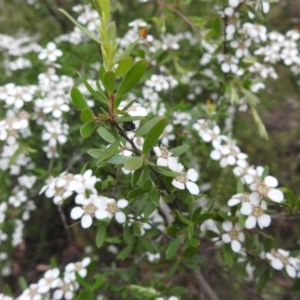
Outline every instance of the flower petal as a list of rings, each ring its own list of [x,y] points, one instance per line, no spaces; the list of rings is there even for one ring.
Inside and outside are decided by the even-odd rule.
[[[81,219],[81,226],[84,228],[89,228],[91,226],[92,222],[92,217],[89,215],[84,215]]]
[[[128,206],[128,201],[124,199],[121,199],[117,201],[117,206],[120,208],[124,208]]]
[[[120,211],[116,213],[115,216],[116,221],[121,224],[125,223],[126,219],[126,215],[122,212]]]
[[[241,249],[241,243],[239,241],[235,240],[234,239],[231,243],[231,249],[235,252],[239,252]]]
[[[233,225],[231,221],[227,220],[225,220],[222,224],[223,229],[228,232],[233,228]]]
[[[189,191],[192,195],[198,195],[200,191],[199,187],[194,182],[188,181],[190,182],[186,182],[186,186]]]
[[[268,193],[268,197],[275,202],[282,202],[284,198],[284,196],[282,192],[280,190],[276,189],[270,189]]]
[[[172,181],[172,185],[177,188],[182,190],[186,188],[185,187],[184,183],[179,182],[179,181],[174,178]]]
[[[194,169],[192,168],[188,170],[186,174],[187,174],[187,178],[192,181],[195,182],[198,178],[198,172]]]
[[[275,177],[271,176],[266,176],[264,180],[264,182],[267,186],[272,187],[276,187],[278,185],[278,181]]]
[[[251,229],[255,227],[256,225],[256,219],[255,217],[251,215],[251,216],[248,217],[245,223],[245,227],[248,229]]]
[[[72,219],[77,220],[75,219],[79,219],[83,215],[84,211],[81,207],[74,207],[71,211],[70,215]]]

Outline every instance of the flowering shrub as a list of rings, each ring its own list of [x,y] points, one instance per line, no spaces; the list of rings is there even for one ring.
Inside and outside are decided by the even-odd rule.
[[[283,188],[274,176],[269,175],[269,168],[255,165],[255,159],[246,153],[255,138],[264,144],[269,136],[259,113],[260,91],[272,86],[279,77],[278,66],[284,67],[295,76],[300,74],[298,48],[300,33],[293,29],[283,33],[269,30],[264,24],[271,0],[155,1],[140,0],[135,6],[154,11],[148,20],[120,2],[111,5],[109,0],[96,0],[91,3],[73,5],[72,11],[60,10],[62,19],[75,25],[72,31],[63,33],[42,45],[33,37],[0,35],[1,52],[5,59],[2,68],[6,75],[5,83],[0,86],[0,166],[1,174],[0,231],[0,270],[4,280],[0,285],[0,299],[169,299],[235,299],[238,292],[241,299],[273,298],[282,295],[295,298],[300,288],[300,254],[297,238],[290,243],[283,244],[280,231],[281,219],[292,225],[300,209],[299,199],[287,188]],[[238,132],[236,125],[241,115],[254,119],[255,135],[248,136],[248,145],[241,143],[243,133]],[[22,83],[16,75],[41,69]],[[128,29],[117,16],[129,12]],[[27,0],[37,11],[43,8],[41,1]],[[192,11],[192,16],[181,12]]]

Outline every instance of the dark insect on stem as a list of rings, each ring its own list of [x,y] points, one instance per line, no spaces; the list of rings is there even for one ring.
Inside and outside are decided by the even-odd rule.
[[[131,121],[132,122],[124,122],[123,125],[123,129],[126,131],[132,131],[136,129],[136,128],[135,124]]]

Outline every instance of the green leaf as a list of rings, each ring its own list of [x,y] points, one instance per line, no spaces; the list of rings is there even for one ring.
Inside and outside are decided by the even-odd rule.
[[[141,116],[127,116],[123,117],[118,117],[114,120],[118,123],[129,122],[143,119],[145,117]]]
[[[131,67],[124,77],[121,83],[117,92],[116,97],[119,98],[121,97],[132,89],[141,79],[146,69],[147,64],[146,60],[139,60]]]
[[[189,241],[191,241],[193,237],[194,231],[194,227],[192,224],[188,226],[188,237]]]
[[[22,291],[26,290],[28,287],[28,285],[26,279],[22,276],[21,275],[18,279],[19,286],[20,286]]]
[[[85,109],[89,108],[87,103],[84,97],[81,92],[80,92],[78,88],[74,87],[72,87],[70,94],[72,100],[75,105],[78,109],[83,111]]]
[[[184,190],[180,191],[179,192],[178,198],[184,203],[187,204],[193,204],[194,202],[194,196],[192,195],[188,192]]]
[[[251,107],[252,113],[253,118],[256,125],[258,129],[260,136],[266,140],[268,140],[268,134],[266,130],[265,126],[262,121],[255,108],[253,107]]]
[[[171,265],[167,272],[165,276],[166,278],[167,279],[172,277],[175,273],[179,265],[177,262],[172,264]]]
[[[166,258],[169,259],[173,258],[176,254],[178,249],[179,249],[180,245],[182,242],[182,237],[179,237],[177,238],[170,243],[166,251]]]
[[[140,168],[136,170],[132,173],[132,178],[131,183],[132,187],[135,187],[136,186],[138,181],[141,177],[141,176],[144,171],[144,169],[142,168]]]
[[[140,39],[137,39],[137,40],[128,46],[124,52],[119,55],[119,56],[114,59],[114,63],[117,63],[123,59],[130,55],[134,48],[138,43]]]
[[[222,27],[220,18],[218,17],[216,17],[213,21],[213,25],[212,27],[214,32],[217,37],[220,37],[221,35],[221,31]]]
[[[271,251],[273,247],[274,240],[270,238],[267,238],[264,242],[264,251],[267,252],[271,252]]]
[[[146,135],[152,128],[157,122],[164,119],[164,117],[159,116],[150,120],[141,126],[135,133],[135,137],[140,137]]]
[[[106,22],[109,20],[110,16],[110,0],[94,0],[94,3],[97,10],[99,14]]]
[[[243,229],[245,227],[245,223],[247,218],[247,216],[240,214],[239,216],[238,223],[240,228]]]
[[[102,82],[104,87],[107,92],[112,93],[113,93],[114,88],[115,84],[115,77],[114,72],[110,71],[108,71],[104,74]]]
[[[216,215],[214,213],[210,212],[205,212],[203,213],[196,218],[195,218],[194,222],[198,224],[200,224],[209,219],[214,219],[212,218]]]
[[[191,231],[188,231],[189,237],[189,244],[192,248],[193,247],[197,248],[200,244],[200,240],[197,239],[192,237]],[[190,228],[189,226],[188,228]]]
[[[123,165],[128,158],[128,156],[124,156],[119,154],[116,154],[105,160],[106,164],[107,163],[119,165]],[[101,149],[90,149],[86,152],[88,152],[88,154],[97,159],[98,159],[103,152],[105,150]],[[99,161],[99,166],[101,162],[102,164],[103,162],[103,161]]]
[[[154,245],[153,241],[150,241],[148,240],[144,237],[139,237],[138,240],[141,245],[142,245],[145,250],[151,252],[149,253],[155,254],[157,253],[157,249],[154,246]]]
[[[107,148],[102,152],[98,158],[98,161],[104,161],[111,157],[118,151],[120,143],[120,138],[118,138]]]
[[[82,126],[81,125],[80,132],[82,137],[87,138],[91,135],[98,125],[97,124],[95,121],[90,121],[86,123]]]
[[[270,270],[268,267],[268,270],[267,268],[259,278],[259,280],[257,286],[257,290],[260,292],[264,289],[269,279],[270,275]]]
[[[106,236],[106,224],[102,222],[100,226],[98,227],[96,235],[96,245],[99,249],[102,246]]]
[[[142,189],[144,188],[137,188],[132,190],[128,193],[127,198],[129,200],[135,198],[143,194],[148,192],[149,191]]]
[[[157,189],[153,189],[150,194],[150,198],[151,200],[156,206],[157,207],[159,206],[160,192],[161,191]]]
[[[92,120],[94,118],[94,114],[92,110],[89,108],[84,109],[81,113],[80,118],[83,123],[85,123]]]
[[[76,281],[82,286],[86,288],[89,288],[90,286],[89,282],[87,281],[79,275],[77,271],[76,270],[75,275]]]
[[[244,193],[244,187],[243,183],[241,179],[239,179],[237,183],[237,194]]]
[[[76,26],[85,34],[91,39],[95,41],[100,44],[101,44],[101,40],[95,36],[83,26],[79,23],[71,16],[65,11],[62,9],[57,9],[61,12],[66,16],[67,16],[72,23]]]
[[[105,276],[101,274],[97,274],[95,275],[96,279],[92,286],[92,289],[95,290],[99,289],[103,284],[104,283],[106,278],[105,277]]]
[[[102,82],[105,73],[105,69],[103,65],[101,65],[99,69],[99,78]]]
[[[165,169],[164,167],[158,167],[160,168],[155,168],[156,172],[157,172],[162,175],[169,177],[179,177],[181,174],[177,172],[171,171],[170,172],[168,168]]]
[[[123,260],[129,256],[133,248],[135,243],[134,239],[133,238],[131,242],[127,244],[127,246],[118,253],[117,258],[118,259]]]
[[[116,40],[117,31],[115,22],[112,22],[108,25],[107,30],[107,36],[108,42],[112,45],[114,45]]]
[[[156,208],[156,206],[154,202],[150,201],[148,201],[145,206],[144,211],[144,217],[146,218],[153,213]]]
[[[127,72],[130,68],[131,67],[133,62],[133,58],[131,57],[127,57],[120,61],[120,62],[118,66],[115,71],[115,76],[120,76]]]
[[[261,176],[261,180],[264,180],[266,176],[267,177],[269,174],[269,168],[267,167],[265,167]]]
[[[79,73],[78,73],[80,77],[83,82],[83,83],[87,89],[95,99],[106,105],[107,105],[108,101],[108,100],[106,96],[103,91],[99,91],[99,93],[95,91],[85,78]]]
[[[102,138],[109,143],[113,143],[115,141],[115,137],[106,129],[102,126],[100,127],[99,127],[97,131]]]
[[[143,165],[143,159],[140,157],[131,157],[127,159],[124,165],[124,167],[126,170],[130,170],[131,171],[136,170],[142,167]]]
[[[230,243],[229,244],[225,244],[223,248],[223,253],[225,261],[229,268],[231,268],[233,264],[233,253],[231,248]]]
[[[176,210],[176,214],[177,214],[180,220],[183,224],[189,225],[191,223],[190,220],[189,221],[186,217],[185,218],[179,210]]]
[[[145,139],[143,146],[143,154],[146,155],[148,154],[151,149],[157,141],[163,132],[165,128],[166,124],[166,119],[161,119],[163,120],[158,121],[151,129],[146,136]]]
[[[186,152],[189,148],[189,145],[182,145],[175,148],[171,149],[169,149],[169,152],[171,152],[175,158],[176,157],[177,157],[181,155]]]

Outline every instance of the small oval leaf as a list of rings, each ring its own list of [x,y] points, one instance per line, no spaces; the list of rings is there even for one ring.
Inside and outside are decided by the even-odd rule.
[[[96,122],[92,121],[85,123],[80,129],[81,136],[85,138],[90,137],[93,132],[96,128],[97,126]]]
[[[133,59],[132,57],[127,57],[123,59],[119,64],[115,71],[115,75],[117,76],[121,76],[122,75],[128,71],[132,65]]]
[[[176,254],[176,253],[179,248],[182,241],[182,239],[183,238],[179,237],[177,238],[170,243],[166,251],[166,258],[169,259],[173,258]]]
[[[103,127],[99,127],[97,131],[98,131],[99,135],[106,141],[110,143],[113,143],[115,141],[115,137],[107,130],[102,126]]]
[[[159,116],[150,120],[141,126],[135,133],[135,137],[140,137],[146,135],[155,124],[159,121],[165,118],[160,116]]]
[[[136,170],[142,167],[143,165],[143,159],[140,157],[131,157],[127,159],[124,165],[124,167],[126,170],[130,170],[131,171]]]
[[[118,151],[120,142],[120,138],[119,138],[115,140],[109,147],[104,150],[103,151],[100,155],[98,159],[98,161],[104,161],[111,157]]]
[[[161,119],[163,120],[158,121],[151,129],[146,136],[145,139],[143,146],[143,154],[146,155],[148,154],[151,149],[157,141],[163,132],[165,128],[166,124],[166,120],[165,119]]]
[[[81,92],[80,92],[78,88],[74,87],[72,87],[70,94],[72,100],[75,105],[78,109],[83,111],[85,109],[89,108],[87,103],[84,97]]]
[[[131,67],[124,77],[118,89],[116,97],[119,98],[121,97],[128,92],[139,82],[143,75],[146,69],[147,64],[146,60],[139,60]]]
[[[96,244],[99,249],[103,244],[106,236],[106,225],[107,224],[103,223],[98,227],[96,235]]]
[[[93,111],[89,108],[87,108],[83,110],[80,116],[81,121],[84,123],[85,123],[92,120],[94,116],[94,115]]]
[[[104,87],[107,92],[112,93],[113,93],[114,88],[115,84],[115,76],[113,72],[111,71],[109,71],[104,74],[102,82]]]

